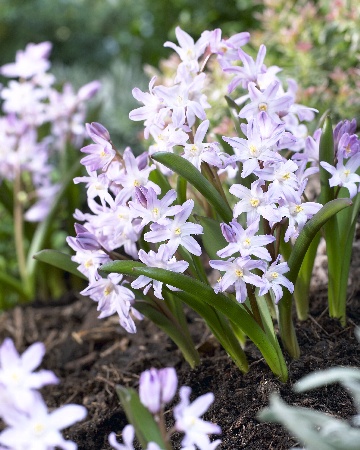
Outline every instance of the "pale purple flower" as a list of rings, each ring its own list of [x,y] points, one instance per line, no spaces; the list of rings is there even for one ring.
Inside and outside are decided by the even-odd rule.
[[[184,272],[188,267],[188,263],[185,261],[176,261],[172,251],[167,245],[161,244],[157,253],[151,250],[147,254],[142,248],[139,252],[139,259],[147,266],[160,268],[179,273]],[[145,295],[153,284],[154,292],[156,298],[163,299],[162,290],[163,283],[143,275],[141,275],[131,283],[131,287],[138,289],[144,288],[143,292]],[[167,285],[168,289],[177,290],[174,287]]]
[[[247,297],[247,284],[259,287],[261,286],[261,278],[252,272],[251,271],[252,269],[265,267],[265,262],[258,260],[252,260],[249,255],[244,257],[232,258],[226,261],[214,260],[210,260],[209,264],[211,267],[220,271],[225,271],[225,273],[217,283],[215,291],[218,292],[224,292],[231,287],[235,288],[236,299],[239,303],[243,303]]]
[[[116,155],[116,151],[112,147],[110,143],[101,137],[93,134],[93,138],[96,144],[90,144],[80,149],[81,152],[89,154],[80,160],[81,164],[87,167],[91,171],[95,171],[101,169],[105,171]]]
[[[267,165],[264,169],[256,171],[255,172],[262,180],[271,181],[270,189],[275,198],[287,198],[291,200],[295,198],[297,190],[299,189],[299,181],[295,172],[299,169],[298,165],[293,161],[289,160]]]
[[[168,41],[164,43],[164,47],[169,47],[176,51],[182,61],[182,65],[185,65],[188,70],[192,72],[198,72],[199,68],[198,59],[204,52],[208,44],[207,40],[201,38],[195,43],[192,37],[187,33],[183,31],[180,27],[176,27],[175,31],[176,37],[180,46]]]
[[[65,440],[60,432],[62,430],[85,418],[87,414],[86,408],[82,406],[73,404],[66,405],[49,413],[45,404],[40,394],[36,393],[32,403],[25,413],[12,410],[9,414],[4,416],[4,420],[7,426],[0,434],[0,444],[6,445],[13,450],[55,450],[55,448],[60,448],[64,450],[76,450],[77,446],[73,441]]]
[[[251,190],[242,185],[238,184],[232,185],[229,191],[232,194],[241,199],[234,207],[234,218],[236,218],[243,212],[247,213],[247,225],[251,224],[261,216],[273,224],[280,221],[282,217],[281,211],[277,210],[275,202],[278,200],[271,191],[264,192],[262,188],[263,184],[260,180],[251,183]]]
[[[105,209],[105,202],[112,203],[113,199],[108,190],[110,186],[110,181],[106,173],[101,173],[98,175],[96,171],[93,171],[86,167],[89,176],[74,177],[74,184],[82,183],[86,183],[87,193],[88,199],[93,199],[99,197],[102,205]]]
[[[174,254],[180,244],[191,253],[198,256],[202,253],[201,247],[191,235],[195,234],[196,235],[204,233],[201,225],[190,222],[186,222],[192,212],[194,205],[194,201],[189,198],[182,206],[182,210],[175,215],[173,219],[169,219],[166,225],[160,225],[154,222],[150,227],[152,231],[145,233],[144,238],[147,242],[157,243],[158,242],[168,241],[168,245]]]
[[[248,120],[258,115],[261,111],[265,111],[276,123],[283,123],[279,116],[280,113],[284,113],[289,108],[293,101],[292,97],[286,94],[284,95],[279,94],[280,83],[275,80],[263,91],[260,91],[256,86],[254,82],[250,82],[248,86],[251,103],[250,103],[243,107],[239,114],[239,118],[245,118]]]
[[[116,432],[111,432],[108,438],[109,444],[116,450],[134,450],[133,443],[135,436],[135,431],[133,425],[127,425],[123,430],[122,435],[124,444],[119,444],[116,439]],[[155,442],[150,442],[145,450],[162,450]]]
[[[180,402],[174,409],[175,426],[176,430],[185,433],[182,443],[183,446],[197,445],[202,450],[209,450],[209,448],[213,448],[208,435],[221,433],[221,429],[218,425],[202,420],[201,417],[208,409],[211,404],[214,400],[214,396],[212,393],[208,393],[199,397],[190,403],[191,388],[186,386],[182,386],[179,393],[180,397]]]
[[[271,257],[268,251],[264,246],[274,241],[276,237],[269,235],[255,235],[259,230],[259,219],[250,224],[248,228],[244,229],[238,222],[234,221],[230,222],[230,225],[222,223],[221,226],[222,234],[229,243],[226,247],[218,251],[217,255],[222,258],[231,256],[238,252],[239,252],[241,256],[249,256],[253,255],[264,260],[270,261]]]
[[[338,186],[347,188],[349,190],[350,198],[353,198],[356,194],[358,190],[356,183],[360,183],[360,176],[356,172],[360,165],[360,153],[357,153],[349,159],[344,165],[343,161],[343,157],[340,153],[338,156],[338,160],[336,168],[326,162],[322,161],[320,163],[321,166],[333,176],[329,180],[329,184],[331,187]]]
[[[201,164],[203,161],[213,166],[219,167],[222,166],[222,161],[218,154],[218,143],[203,143],[206,134],[210,124],[209,120],[204,120],[199,126],[196,131],[194,138],[194,142],[189,144],[185,144],[183,158],[187,160],[193,164],[200,172],[201,168]]]
[[[282,157],[277,152],[273,150],[285,132],[285,126],[282,124],[277,124],[268,116],[266,112],[262,112],[255,118],[250,120],[246,128],[246,133],[247,139],[235,137],[231,138],[223,137],[224,140],[233,147],[235,155],[234,159],[243,162],[243,169],[241,175],[244,179],[260,167],[260,163],[281,161]]]
[[[97,122],[91,122],[90,124],[86,122],[86,129],[90,138],[94,140],[95,139],[99,138],[109,142],[111,141],[110,135],[108,130],[101,124]]]
[[[31,407],[34,400],[35,390],[40,388],[48,384],[55,384],[60,382],[53,372],[46,370],[34,371],[40,364],[45,353],[45,345],[39,342],[32,344],[21,356],[17,351],[13,342],[10,338],[6,338],[0,348],[0,385],[5,387],[7,392],[12,399],[14,405],[21,410],[26,410]]]
[[[118,313],[120,324],[124,329],[130,333],[136,333],[136,327],[134,322],[130,315],[132,309],[132,305],[135,299],[135,295],[132,291],[121,284],[119,284],[124,277],[120,274],[110,273],[107,278],[102,278],[92,281],[87,288],[80,292],[82,295],[89,296],[94,301],[98,302],[97,310],[100,311],[99,319]]]
[[[175,201],[177,195],[176,191],[172,189],[167,192],[162,199],[158,199],[155,191],[151,187],[147,189],[143,187],[137,187],[135,193],[136,201],[130,201],[129,204],[130,209],[134,212],[134,217],[142,217],[141,225],[142,227],[151,222],[155,222],[161,225],[165,225],[169,222],[168,216],[174,216],[182,210],[182,205],[169,206]],[[141,197],[142,201],[139,200]]]
[[[135,435],[135,430],[133,426],[131,425],[126,425],[123,430],[122,432],[122,436],[124,444],[119,444],[116,439],[116,434],[115,432],[111,432],[108,438],[109,444],[116,450],[134,450],[133,443],[133,442]]]
[[[202,120],[206,120],[206,114],[201,99],[193,98],[192,94],[193,82],[191,84],[183,83],[168,87],[164,86],[158,86],[154,88],[154,91],[159,98],[163,99],[164,105],[173,111],[171,117],[173,125],[177,128],[183,128],[187,131],[188,127],[192,127],[195,122],[195,116]]]
[[[152,369],[142,372],[139,383],[139,394],[142,404],[147,407],[152,414],[156,414],[168,403],[172,400],[176,392],[177,386],[177,376],[174,368],[166,368],[158,370],[154,368],[150,368]]]
[[[76,255],[72,255],[71,259],[80,265],[76,268],[83,274],[91,281],[99,279],[100,275],[98,274],[98,270],[102,264],[106,263],[111,261],[110,257],[102,250],[84,250],[74,237],[68,236],[66,240],[69,246],[75,251],[76,251]]]
[[[290,238],[296,238],[308,220],[321,209],[322,205],[318,203],[314,202],[302,202],[300,197],[305,186],[305,185],[297,192],[297,196],[291,201],[287,199],[281,199],[279,203],[283,216],[289,218],[289,224],[284,237],[285,242],[288,242]]]
[[[245,90],[248,86],[249,82],[257,83],[258,76],[266,72],[266,66],[264,65],[264,61],[266,53],[266,49],[265,45],[261,45],[257,54],[256,61],[241,49],[238,49],[238,57],[243,62],[243,66],[238,66],[226,67],[224,70],[225,72],[234,73],[236,74],[231,82],[228,87],[228,92],[231,93],[240,83]]]
[[[358,136],[355,134],[350,135],[349,133],[344,133],[339,140],[337,153],[336,153],[338,157],[342,154],[343,158],[349,158],[360,152],[360,142]]]
[[[15,62],[6,64],[1,67],[0,70],[1,75],[7,77],[28,79],[34,76],[45,72],[49,69],[50,65],[48,58],[50,54],[52,46],[50,42],[46,41],[38,44],[30,43],[25,47],[25,50],[16,51]]]
[[[294,293],[294,287],[293,283],[288,280],[283,274],[290,270],[288,264],[285,262],[279,263],[280,255],[279,255],[275,262],[274,262],[267,268],[262,277],[263,284],[260,288],[259,293],[261,296],[265,294],[271,290],[274,294],[275,299],[275,303],[278,303],[281,298],[282,298],[283,294],[282,286],[286,287],[290,293]]]
[[[135,199],[135,191],[137,187],[142,186],[147,188],[152,187],[157,194],[160,194],[160,188],[154,183],[149,180],[150,172],[156,168],[155,165],[147,166],[143,167],[143,156],[139,155],[136,159],[130,148],[126,148],[123,154],[125,169],[121,171],[120,175],[117,176],[115,181],[122,186],[122,189],[117,196],[116,202],[121,205],[131,198]],[[147,154],[145,154],[146,160],[147,158]]]
[[[142,92],[139,88],[135,88],[132,90],[132,94],[135,99],[144,104],[144,106],[132,110],[129,114],[129,118],[134,121],[140,121],[144,120],[145,128],[144,135],[147,140],[150,131],[153,126],[158,126],[161,130],[165,124],[164,119],[168,111],[164,104],[163,100],[158,96],[154,90],[154,85],[157,77],[153,77],[149,83],[149,92]]]
[[[222,33],[221,29],[216,29],[211,32],[203,32],[209,34],[208,36],[210,47],[210,51],[218,55],[219,61],[222,67],[228,67],[230,61],[234,61],[238,59],[239,55],[238,50],[243,46],[248,43],[250,37],[250,33],[246,32],[238,33],[234,35],[227,39],[222,38]]]
[[[149,148],[149,154],[152,155],[153,153],[162,151],[169,152],[173,152],[174,146],[184,146],[190,137],[182,129],[176,128],[171,122],[167,127],[163,129],[156,126],[153,126],[150,131],[152,136],[155,140],[155,144],[152,144]]]
[[[355,118],[350,121],[348,120],[340,121],[335,127],[333,131],[334,141],[335,154],[336,154],[338,149],[339,143],[341,139],[344,134],[352,135],[356,132],[357,126],[357,122]]]

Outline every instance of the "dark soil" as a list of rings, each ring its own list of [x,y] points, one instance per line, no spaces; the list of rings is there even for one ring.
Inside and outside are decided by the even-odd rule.
[[[42,390],[49,408],[58,407],[67,403],[83,404],[89,411],[85,421],[72,427],[65,433],[65,437],[77,442],[79,450],[105,450],[110,448],[107,442],[107,435],[112,431],[121,432],[127,421],[116,396],[115,385],[120,384],[137,388],[140,373],[151,367],[175,366],[179,377],[179,384],[191,386],[195,398],[210,391],[215,394],[215,401],[205,418],[220,425],[222,429],[222,450],[246,449],[250,450],[285,449],[299,445],[280,425],[261,423],[256,419],[257,412],[267,405],[270,393],[276,390],[287,403],[314,408],[346,419],[355,413],[351,399],[341,387],[334,385],[297,396],[292,391],[292,386],[295,381],[312,371],[338,365],[360,366],[360,346],[354,335],[354,325],[360,322],[359,292],[349,302],[347,327],[342,328],[338,321],[329,319],[326,310],[326,299],[318,295],[311,307],[311,318],[297,326],[297,332],[302,354],[298,361],[289,361],[290,378],[287,384],[281,383],[271,372],[255,347],[250,343],[246,349],[250,365],[250,372],[243,376],[212,337],[201,320],[189,312],[190,329],[195,341],[198,345],[202,360],[200,366],[191,370],[169,338],[146,320],[138,324],[138,333],[130,336],[119,326],[115,317],[101,321],[97,319],[96,304],[87,298],[81,299],[69,298],[66,304],[17,308],[0,316],[0,343],[7,336],[12,337],[21,352],[33,342],[43,341],[48,349],[42,366],[55,372],[62,382],[58,385],[49,387]]]

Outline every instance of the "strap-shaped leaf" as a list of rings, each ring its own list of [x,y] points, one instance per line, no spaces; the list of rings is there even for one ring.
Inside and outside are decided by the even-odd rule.
[[[227,246],[228,244],[223,235],[220,227],[220,223],[214,219],[202,216],[194,215],[194,218],[202,225],[203,229],[203,235],[201,235],[201,238],[206,251],[210,259],[220,259],[217,255],[217,251]]]
[[[257,323],[246,311],[239,303],[222,294],[216,294],[212,288],[198,280],[185,275],[157,268],[148,267],[139,262],[129,261],[115,261],[101,266],[102,271],[108,273],[113,272],[127,274],[135,277],[144,275],[167,284],[178,288],[191,295],[182,299],[192,307],[191,297],[196,297],[197,301],[205,302],[217,310],[242,329],[260,350],[272,371],[284,381],[288,378],[285,362],[282,357],[278,355],[276,351],[269,341],[265,333]],[[203,312],[205,320],[210,324],[212,319]],[[196,311],[196,304],[194,308]]]
[[[87,280],[86,276],[77,270],[78,264],[71,260],[71,256],[62,252],[55,250],[50,249],[46,249],[40,251],[33,256],[37,261],[43,262],[51,265],[84,279]]]
[[[131,388],[126,388],[122,386],[117,386],[116,389],[118,396],[123,407],[129,422],[134,426],[136,435],[143,449],[145,449],[150,441],[158,444],[162,450],[168,448],[162,438],[158,425],[152,415],[148,410],[141,402],[139,396],[135,390]]]
[[[187,160],[175,154],[167,152],[158,152],[152,155],[152,158],[169,168],[185,179],[200,192],[213,207],[222,219],[227,223],[231,221],[233,217],[233,214],[231,209],[214,186]]]
[[[340,211],[352,204],[351,199],[336,199],[329,202],[325,205],[309,220],[300,233],[296,241],[290,256],[288,263],[290,270],[287,274],[287,278],[295,284],[302,263],[306,253],[313,239],[324,224],[336,214]],[[292,320],[292,294],[285,288],[284,294],[279,303],[279,322],[282,341],[290,354],[294,358],[298,358],[300,353],[296,337]]]

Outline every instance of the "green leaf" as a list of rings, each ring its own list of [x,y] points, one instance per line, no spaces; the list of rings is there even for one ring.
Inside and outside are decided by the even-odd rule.
[[[199,355],[191,339],[185,329],[184,330],[179,322],[169,310],[164,301],[159,300],[159,304],[145,300],[137,300],[134,306],[138,311],[148,318],[167,334],[171,338],[181,351],[183,354],[185,359],[189,364],[193,368],[200,363]]]
[[[9,290],[17,292],[22,297],[28,299],[32,297],[29,297],[29,293],[24,290],[23,284],[21,281],[14,277],[0,270],[0,283],[2,286],[2,290],[5,291]]]
[[[72,274],[77,276],[85,280],[88,280],[86,276],[77,270],[78,264],[71,260],[71,256],[62,252],[50,249],[45,249],[40,251],[33,256],[37,261],[46,263],[61,269]]]
[[[203,233],[201,237],[204,247],[210,259],[220,259],[217,255],[217,251],[227,246],[228,244],[223,235],[221,231],[220,224],[219,222],[213,219],[204,216],[194,215],[195,220],[201,223],[203,229]]]
[[[329,164],[334,165],[334,147],[333,132],[331,120],[328,115],[325,119],[321,137],[319,145],[319,161],[327,162]],[[331,174],[321,166],[319,168],[321,191],[318,201],[323,204],[325,204],[334,199],[334,188],[329,187],[329,181]]]
[[[117,386],[116,390],[129,422],[129,423],[133,425],[135,429],[136,435],[143,449],[146,448],[149,442],[154,442],[158,444],[162,450],[168,448],[162,438],[158,425],[150,412],[141,402],[139,396],[135,390],[131,388],[126,388],[122,386]]]
[[[27,259],[27,273],[29,281],[33,289],[35,289],[35,276],[37,264],[37,260],[33,257],[43,246],[51,231],[51,228],[58,212],[59,206],[66,194],[68,186],[73,182],[73,179],[81,167],[80,162],[77,162],[69,172],[64,180],[62,185],[59,191],[55,197],[51,209],[48,213],[45,220],[42,221],[38,226],[31,242]]]
[[[233,217],[233,214],[231,209],[217,190],[190,162],[180,156],[167,152],[159,152],[152,155],[153,159],[163,164],[185,179],[200,192],[213,207],[222,219],[227,223],[231,221]]]
[[[158,168],[157,170],[153,170],[151,171],[149,176],[149,180],[153,182],[159,186],[161,190],[162,196],[165,195],[168,191],[172,189],[172,188],[167,178],[167,177],[164,176]]]
[[[322,226],[337,213],[352,204],[351,199],[335,199],[326,204],[308,221],[300,233],[295,243],[291,254],[287,262],[289,266],[290,270],[287,274],[288,280],[295,284],[303,261],[307,251],[312,241]],[[292,320],[292,294],[285,288],[284,294],[279,303],[279,321],[281,336],[285,347],[293,358],[298,358],[300,353],[296,337]]]
[[[185,275],[168,271],[163,269],[148,267],[139,262],[131,261],[115,261],[101,266],[101,270],[106,273],[111,273],[111,272],[127,274],[135,277],[143,275],[175,287],[185,292],[188,296],[183,298],[184,301],[188,302],[189,306],[193,307],[191,300],[194,299],[199,303],[204,302],[211,306],[241,328],[260,350],[272,371],[284,381],[287,379],[287,372],[285,361],[280,357],[264,332],[254,319],[253,319],[239,303],[222,294],[216,294],[211,287],[197,280]],[[209,311],[203,311],[202,314],[207,323],[212,323],[212,319]],[[195,303],[194,310],[198,307]],[[180,296],[181,292],[175,295]]]

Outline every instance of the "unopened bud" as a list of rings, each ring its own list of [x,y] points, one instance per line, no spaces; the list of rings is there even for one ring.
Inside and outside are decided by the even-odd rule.
[[[148,189],[143,186],[140,186],[135,188],[135,197],[138,202],[145,208],[147,208],[147,195]]]
[[[107,141],[108,143],[111,140],[110,135],[107,129],[101,124],[96,122],[92,122],[91,124],[86,123],[86,128],[91,138],[93,138],[93,135],[101,138]]]
[[[222,233],[227,242],[232,243],[236,242],[236,235],[233,230],[232,227],[224,223],[220,223],[222,224],[220,225]]]

